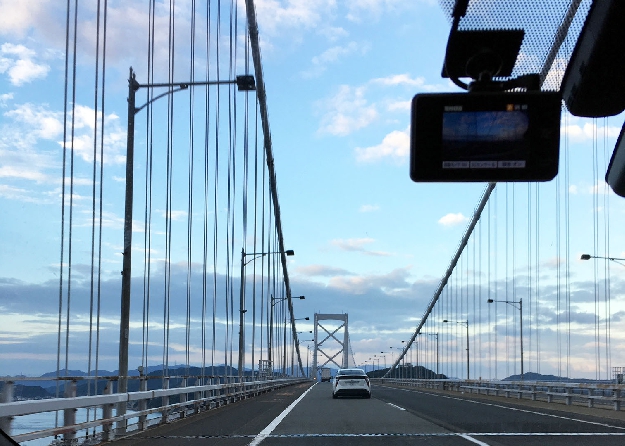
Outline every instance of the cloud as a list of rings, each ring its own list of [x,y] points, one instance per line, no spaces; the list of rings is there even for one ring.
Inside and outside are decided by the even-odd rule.
[[[3,94],[0,94],[0,107],[6,107],[8,102],[13,99],[14,96],[13,93],[7,93]]]
[[[2,114],[6,118],[0,127],[0,178],[16,178],[34,181],[41,183],[59,183],[60,174],[49,174],[51,170],[60,168],[58,149],[63,143],[63,112],[50,110],[46,105],[36,105],[28,103],[18,105]],[[74,153],[86,162],[93,163],[93,157],[95,120],[98,119],[98,127],[101,121],[101,112],[96,113],[91,107],[77,105],[74,112],[75,132],[73,144]],[[105,129],[104,138],[104,163],[119,164],[124,163],[125,131],[119,126],[118,117],[114,114],[108,114],[104,120]],[[99,128],[96,137],[99,142],[101,129]],[[45,140],[53,144],[46,147]],[[100,154],[99,148],[96,153],[99,161]],[[53,149],[45,150],[49,146]]]
[[[342,276],[354,275],[350,271],[340,268],[330,266],[320,265],[309,265],[305,266],[299,266],[294,269],[296,273],[304,276],[317,277]]]
[[[393,75],[382,78],[376,78],[371,80],[371,83],[384,85],[385,86],[393,86],[404,85],[414,87],[421,87],[425,85],[425,78],[421,77],[411,78],[409,74],[396,74],[398,75]]]
[[[367,205],[362,205],[359,210],[359,212],[363,213],[368,212],[374,212],[380,210],[380,207],[377,205],[373,205],[365,204]]]
[[[410,289],[411,284],[406,281],[409,276],[408,268],[398,268],[386,274],[363,275],[346,277],[342,276],[338,277],[334,277],[329,280],[328,287],[352,294],[363,294],[369,291],[382,289],[386,294],[392,294],[398,291]]]
[[[346,37],[350,34],[344,28],[340,27],[326,26],[328,27],[323,27],[318,31],[321,35],[325,37],[330,41],[335,41],[343,37]]]
[[[366,19],[379,20],[381,15],[387,11],[395,11],[412,7],[414,2],[407,2],[403,0],[355,0],[348,2],[348,12],[346,16],[347,19],[354,22],[360,22]],[[434,4],[432,0],[423,0],[420,3]]]
[[[52,140],[61,137],[63,130],[63,124],[62,122],[63,116],[62,112],[55,112],[48,110],[46,106],[27,103],[19,105],[12,110],[4,113],[5,117],[12,118],[19,124],[28,127],[27,134],[37,138]]]
[[[375,162],[384,159],[391,159],[399,164],[404,163],[408,157],[410,152],[410,143],[409,128],[404,131],[394,131],[386,135],[380,145],[363,148],[355,148],[356,158],[358,162]]]
[[[337,61],[351,54],[358,52],[364,54],[368,51],[369,45],[360,45],[353,41],[343,46],[335,46],[328,49],[318,56],[312,57],[312,68],[301,73],[304,78],[311,78],[319,76],[326,71],[328,65]]]
[[[398,111],[405,112],[410,111],[411,107],[411,101],[409,100],[407,101],[398,101],[390,102],[387,106],[387,110],[390,112]]]
[[[25,202],[36,203],[41,204],[50,203],[51,200],[49,198],[38,196],[38,194],[32,191],[27,189],[4,184],[0,184],[0,197],[12,200],[16,200],[21,202]],[[0,178],[2,175],[4,168],[0,167]]]
[[[297,30],[314,28],[314,27],[323,23],[324,14],[330,14],[336,7],[336,0],[288,0],[284,1],[274,0],[256,0],[255,7],[261,29],[263,34],[277,35],[283,33],[285,29],[293,29]]]
[[[368,126],[378,118],[378,113],[376,107],[368,103],[364,96],[365,88],[361,87],[351,87],[347,85],[342,85],[334,96],[321,101],[317,102],[317,107],[323,111],[323,114],[318,132],[322,134],[329,134],[339,136],[345,136],[355,131]]]
[[[45,18],[50,5],[57,5],[50,0],[21,0],[17,2],[13,0],[0,0],[0,9],[2,13],[0,16],[0,35],[6,35],[11,34],[22,35],[30,28],[34,27]]]
[[[20,86],[26,83],[29,83],[37,79],[45,78],[50,68],[48,65],[36,63],[33,59],[36,59],[36,52],[21,45],[17,45],[9,43],[5,43],[0,46],[0,73],[6,73],[11,83],[16,86]]]
[[[578,124],[565,125],[561,126],[561,137],[568,137],[573,142],[579,143],[584,142],[591,141],[596,137],[602,137],[606,135],[610,138],[617,138],[620,133],[621,129],[620,127],[610,126],[598,126],[595,121],[581,120],[587,122],[582,122]]]
[[[439,219],[437,222],[443,226],[455,226],[466,223],[468,221],[468,217],[465,216],[461,213],[449,213]]]
[[[366,245],[375,242],[375,240],[370,238],[362,238],[358,239],[338,239],[332,240],[331,244],[335,246],[344,251],[355,252],[359,252],[363,253],[367,255],[376,256],[389,256],[392,254],[385,252],[368,250],[363,247]]]
[[[185,220],[188,214],[188,212],[183,210],[169,210],[169,216],[171,220],[176,221],[180,221]],[[162,210],[158,212],[160,212],[163,218],[166,218],[166,212]]]

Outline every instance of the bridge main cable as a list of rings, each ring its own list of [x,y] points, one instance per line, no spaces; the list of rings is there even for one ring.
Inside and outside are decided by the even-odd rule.
[[[256,18],[255,7],[253,0],[245,0],[246,10],[249,32],[256,82],[256,89],[260,112],[267,166],[269,173],[269,182],[274,212],[275,224],[278,237],[279,248],[289,311],[292,333],[296,350],[300,371],[304,376],[304,371],[300,353],[294,317],[293,306],[291,298],[291,291],[286,261],[286,257],[277,190],[276,178],[272,145],[268,116],[265,88],[262,67],[259,43],[258,27]]]
[[[492,192],[495,188],[497,183],[491,182],[487,186],[469,224],[453,258],[444,276],[441,280],[438,287],[431,300],[418,326],[408,342],[405,348],[385,374],[384,377],[388,376],[397,366],[407,353],[426,322],[429,315],[433,309],[453,272],[460,257],[472,234],[475,227],[481,216],[482,212],[490,197]]]

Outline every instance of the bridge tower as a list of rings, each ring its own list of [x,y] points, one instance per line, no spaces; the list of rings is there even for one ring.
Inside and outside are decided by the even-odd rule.
[[[349,344],[348,321],[348,314],[324,314],[314,313],[314,339],[313,362],[312,370],[316,378],[320,369],[333,364],[338,368],[347,368],[349,364]],[[319,322],[322,321],[339,321],[340,325],[335,328],[327,328]],[[325,334],[322,339],[319,332],[319,327]],[[340,333],[338,333],[343,330],[342,341]],[[327,343],[327,347],[323,346]],[[340,363],[336,362],[340,359]]]

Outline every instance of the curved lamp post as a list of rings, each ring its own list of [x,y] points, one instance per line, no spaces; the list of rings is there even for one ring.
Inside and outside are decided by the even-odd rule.
[[[467,363],[467,380],[469,380],[469,357],[470,359],[469,350],[469,322],[468,320],[464,321],[455,321],[443,320],[444,323],[454,323],[462,325],[466,327],[466,341]]]
[[[240,302],[239,341],[238,374],[239,378],[242,378],[243,374],[245,351],[244,315],[247,311],[245,308],[245,266],[259,258],[263,257],[270,254],[285,254],[288,256],[294,256],[294,250],[254,253],[246,253],[242,247],[241,254],[241,265],[240,288]],[[271,364],[272,359],[271,353],[272,341],[271,336],[270,338],[268,348],[268,358]],[[252,258],[246,261],[246,256],[253,256]],[[273,310],[271,313],[271,318],[273,318]],[[272,326],[272,320],[269,325]],[[291,293],[287,290],[289,295]],[[271,365],[273,370],[273,363]]]
[[[128,358],[129,336],[131,291],[131,258],[132,236],[134,169],[134,137],[135,117],[137,113],[150,104],[161,98],[187,89],[191,86],[209,86],[214,85],[237,84],[238,91],[252,91],[256,89],[254,76],[250,75],[237,76],[234,80],[220,81],[213,81],[162,83],[151,83],[141,84],[136,79],[136,74],[130,66],[128,97],[126,169],[125,187],[124,228],[124,249],[123,254],[121,302],[120,319],[119,368],[118,393],[127,393],[128,375]],[[136,106],[136,92],[142,88],[146,89],[161,88],[168,88],[168,90],[152,98],[147,102],[139,107]],[[117,416],[124,415],[126,411],[126,402],[117,404]],[[126,430],[126,420],[116,422],[118,431],[122,435]]]
[[[523,332],[522,303],[522,299],[519,299],[519,301],[514,301],[498,300],[488,299],[487,302],[488,304],[495,302],[505,303],[514,307],[514,308],[519,310],[520,316],[520,352],[521,374],[521,380],[523,380],[524,370],[523,337]]]
[[[603,259],[612,261],[619,264],[623,266],[625,266],[625,264],[620,262],[625,261],[625,258],[605,257],[598,256],[594,256],[589,254],[582,254],[580,258],[580,260],[590,260],[591,258],[598,259]]]

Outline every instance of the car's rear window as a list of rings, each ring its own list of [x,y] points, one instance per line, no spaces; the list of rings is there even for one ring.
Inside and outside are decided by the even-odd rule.
[[[341,376],[345,375],[349,375],[364,376],[365,374],[363,370],[359,369],[345,369],[337,371],[337,375]]]

